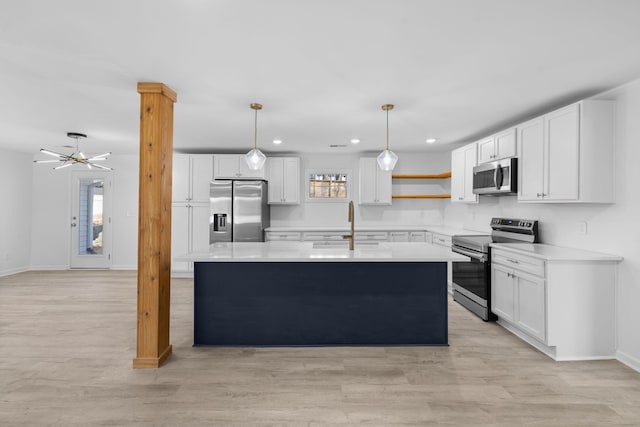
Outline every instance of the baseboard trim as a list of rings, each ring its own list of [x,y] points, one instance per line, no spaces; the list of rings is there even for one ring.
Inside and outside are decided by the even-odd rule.
[[[30,269],[27,267],[20,267],[16,268],[10,269],[0,271],[0,277],[8,276],[28,271]]]
[[[616,356],[617,360],[634,370],[638,372],[640,372],[640,359],[634,357],[629,355],[626,353],[621,351],[617,351]]]
[[[111,268],[113,270],[137,270],[137,265],[112,265]]]

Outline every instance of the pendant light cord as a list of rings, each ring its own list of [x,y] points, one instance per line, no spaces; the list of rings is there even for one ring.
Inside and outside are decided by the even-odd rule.
[[[257,117],[258,111],[259,110],[255,109],[255,113],[254,128],[254,149],[258,148],[257,147]]]
[[[386,113],[386,148],[387,152],[389,148],[389,121],[388,119],[389,111],[387,108]]]

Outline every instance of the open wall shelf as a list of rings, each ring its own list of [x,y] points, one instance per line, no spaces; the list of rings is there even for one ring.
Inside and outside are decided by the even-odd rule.
[[[444,172],[437,174],[393,174],[392,177],[394,179],[443,179],[451,177],[451,171],[446,171],[448,172]]]
[[[410,198],[417,199],[446,199],[446,198],[450,199],[452,195],[448,194],[425,194],[423,195],[392,195],[393,200],[394,199],[406,199]]]
[[[448,171],[437,174],[393,174],[392,177],[394,179],[444,179],[451,178],[451,171]],[[413,195],[392,195],[392,199],[450,199],[452,195],[448,194],[417,194]]]

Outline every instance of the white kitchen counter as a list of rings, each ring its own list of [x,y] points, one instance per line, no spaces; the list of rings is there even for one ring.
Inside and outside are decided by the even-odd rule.
[[[449,249],[441,246],[424,243],[385,242],[374,245],[370,243],[356,243],[355,251],[349,251],[346,245],[316,245],[312,242],[284,241],[272,241],[270,242],[249,242],[219,243],[211,245],[208,252],[198,252],[182,256],[176,257],[175,261],[200,262],[347,262],[432,262],[469,261],[468,257],[453,252]]]
[[[603,253],[595,252],[572,248],[543,244],[511,243],[493,243],[489,245],[493,248],[509,250],[524,255],[548,261],[595,261],[604,262],[602,261],[618,262],[622,261],[624,257]]]

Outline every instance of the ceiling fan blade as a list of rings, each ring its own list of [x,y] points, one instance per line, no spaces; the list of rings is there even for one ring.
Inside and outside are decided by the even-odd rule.
[[[112,168],[103,166],[98,164],[88,163],[86,164],[105,170],[109,170],[109,171],[113,170]]]
[[[54,170],[56,170],[68,167],[72,165],[73,163],[68,162],[60,166],[54,168]]]
[[[58,159],[60,160],[34,160],[34,163],[55,163],[65,161],[62,159]]]
[[[65,157],[65,155],[58,153],[50,151],[45,149],[41,149],[40,152],[44,153],[49,155],[58,157],[63,158]]]
[[[109,152],[108,153],[104,153],[99,155],[94,156],[88,159],[89,160],[98,160],[98,159],[102,160],[106,160],[106,156],[107,157],[113,153]]]

